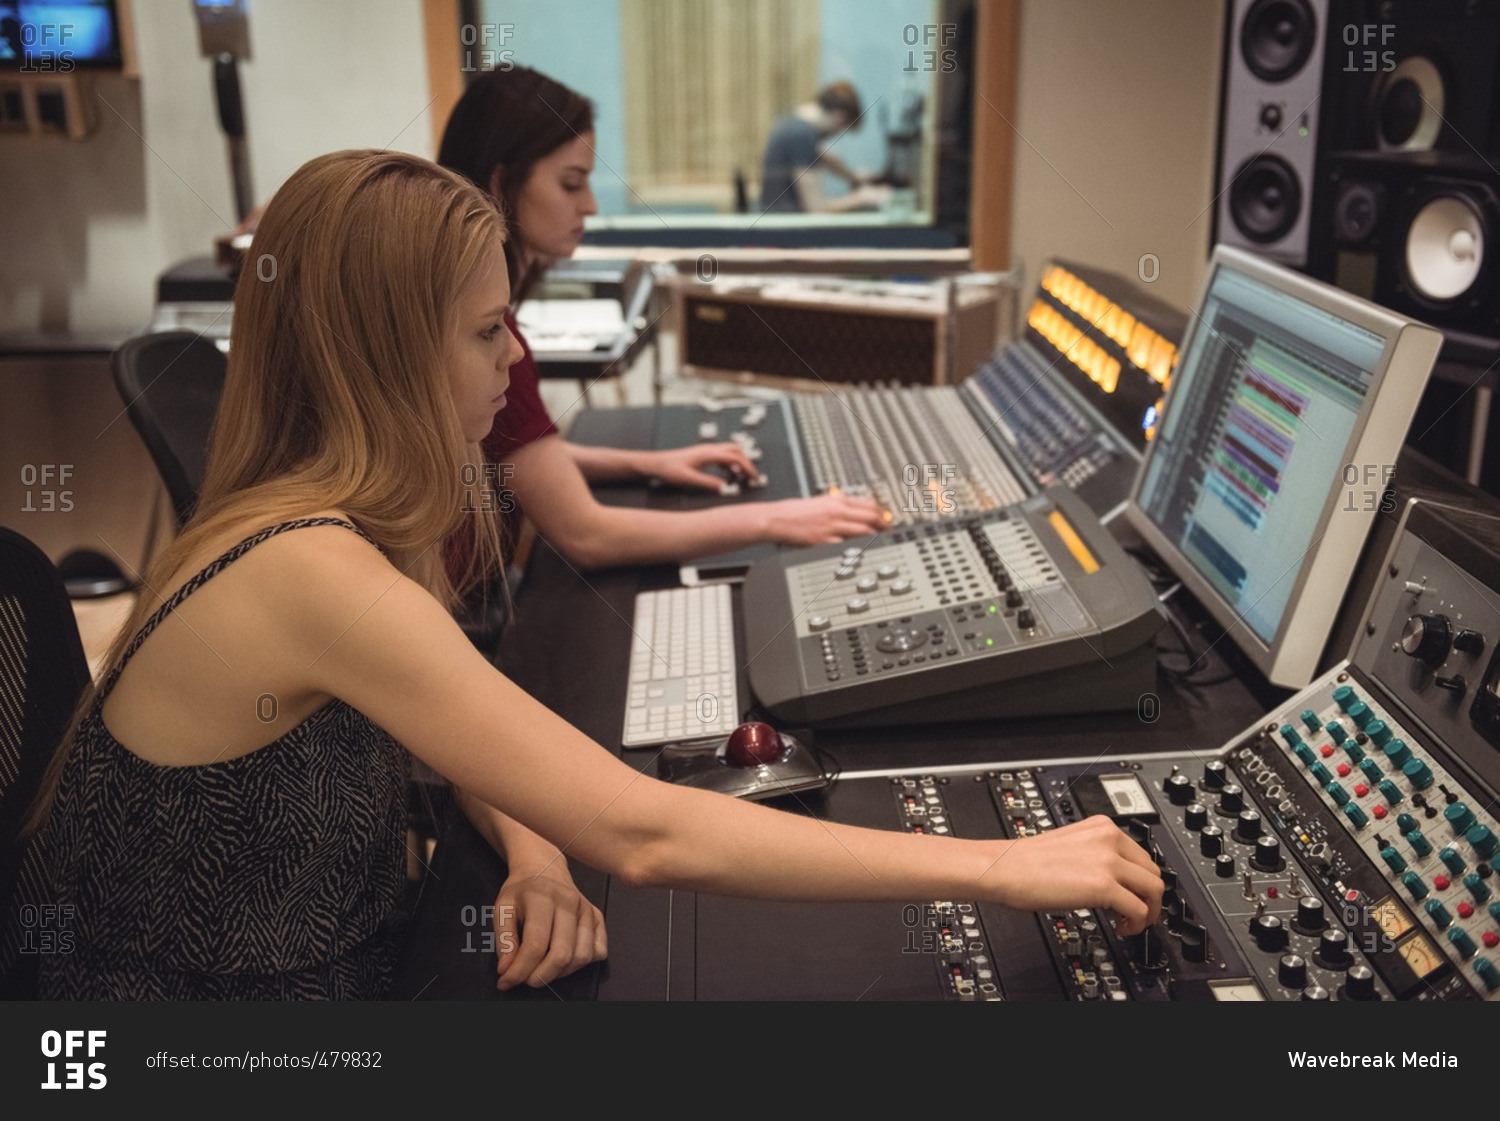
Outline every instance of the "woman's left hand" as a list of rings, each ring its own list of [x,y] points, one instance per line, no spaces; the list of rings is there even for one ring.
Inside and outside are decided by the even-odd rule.
[[[698,444],[682,448],[649,453],[644,463],[645,473],[672,485],[718,491],[727,481],[722,477],[703,470],[707,466],[718,466],[728,469],[732,481],[744,482],[758,478],[759,472],[754,463],[736,442]]]
[[[498,952],[497,988],[503,991],[523,984],[537,988],[607,956],[607,939],[603,914],[578,891],[561,859],[546,868],[512,868],[496,899],[494,927]]]

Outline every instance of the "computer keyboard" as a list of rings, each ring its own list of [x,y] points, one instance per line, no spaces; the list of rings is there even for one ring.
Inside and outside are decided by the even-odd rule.
[[[740,712],[736,672],[730,586],[715,584],[642,592],[636,598],[627,700],[622,743],[627,749],[725,736],[738,725]]]

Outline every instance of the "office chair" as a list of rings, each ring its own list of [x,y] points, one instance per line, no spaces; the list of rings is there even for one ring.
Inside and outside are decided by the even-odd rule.
[[[45,769],[91,679],[74,615],[60,575],[42,551],[19,533],[0,527],[0,998],[23,999],[34,995],[41,939],[59,937],[66,928],[50,916],[45,923],[34,913],[23,920],[20,903],[46,903],[47,897],[39,866],[28,855],[28,846],[19,840],[19,832]],[[23,934],[31,952],[22,954]]]
[[[168,331],[137,336],[126,341],[110,357],[115,384],[132,423],[141,436],[164,481],[180,526],[188,519],[203,480],[210,433],[223,388],[227,358],[212,341],[188,331]]]

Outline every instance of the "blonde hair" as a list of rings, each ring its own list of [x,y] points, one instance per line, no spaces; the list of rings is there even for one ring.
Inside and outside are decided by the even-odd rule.
[[[503,563],[496,503],[468,500],[484,462],[482,448],[465,440],[450,392],[446,358],[460,295],[502,248],[507,229],[495,201],[463,177],[418,157],[390,151],[340,151],[311,160],[291,176],[267,205],[236,287],[227,374],[210,442],[204,483],[189,523],[147,569],[145,585],[159,588],[204,544],[238,523],[255,530],[322,510],[341,509],[384,551],[391,562],[451,609]],[[86,695],[48,770],[27,828],[45,821],[78,725],[98,697],[96,685]],[[143,594],[106,659],[98,680],[107,680],[156,603]]]

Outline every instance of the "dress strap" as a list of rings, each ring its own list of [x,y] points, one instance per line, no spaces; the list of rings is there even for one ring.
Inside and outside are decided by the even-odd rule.
[[[375,545],[365,532],[348,520],[334,517],[310,517],[286,521],[262,530],[231,547],[187,581],[149,617],[123,654],[118,665],[111,671],[100,692],[101,699],[109,694],[125,667],[144,642],[163,620],[193,593],[229,565],[259,544],[282,533],[297,529],[329,525],[340,526],[350,530]]]

